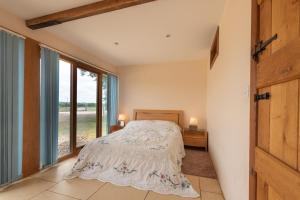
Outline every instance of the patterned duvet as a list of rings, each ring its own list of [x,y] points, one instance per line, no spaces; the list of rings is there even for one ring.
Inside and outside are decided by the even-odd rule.
[[[112,134],[95,140],[87,144],[81,151],[76,162],[73,167],[71,173],[65,178],[72,178],[79,177],[85,179],[97,179],[106,182],[110,182],[117,185],[126,186],[130,186],[144,190],[150,190],[164,194],[172,194],[187,197],[198,197],[199,195],[192,187],[190,182],[184,176],[181,172],[182,159],[185,155],[182,138],[179,126],[172,122],[162,121],[153,121],[144,120],[140,121],[132,121],[123,129]]]

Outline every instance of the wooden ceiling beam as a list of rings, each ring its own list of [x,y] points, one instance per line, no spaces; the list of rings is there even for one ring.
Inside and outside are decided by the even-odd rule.
[[[47,15],[27,20],[26,21],[26,26],[34,30],[47,27],[55,25],[74,20],[91,16],[100,14],[117,10],[142,4],[154,1],[156,0],[104,0],[102,1],[101,1],[82,6],[62,11]]]

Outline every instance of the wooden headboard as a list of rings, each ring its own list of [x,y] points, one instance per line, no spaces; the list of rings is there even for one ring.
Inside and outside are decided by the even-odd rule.
[[[177,124],[183,129],[184,128],[183,111],[181,110],[151,110],[135,109],[133,119],[136,120],[162,120],[175,122]]]

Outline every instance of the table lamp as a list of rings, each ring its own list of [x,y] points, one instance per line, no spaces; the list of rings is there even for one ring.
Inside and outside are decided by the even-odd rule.
[[[119,114],[118,118],[119,124],[122,128],[123,127],[125,126],[126,115],[122,114]]]
[[[198,127],[198,119],[194,117],[192,117],[190,118],[189,129],[193,131],[197,131]]]

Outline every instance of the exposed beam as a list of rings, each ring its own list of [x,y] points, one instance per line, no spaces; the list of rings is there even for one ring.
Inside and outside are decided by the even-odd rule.
[[[26,24],[28,28],[34,29],[38,29],[55,25],[74,20],[87,17],[104,13],[122,9],[125,8],[142,4],[154,1],[156,0],[104,0],[102,1],[101,1],[82,6],[62,11],[32,19],[26,20]]]

